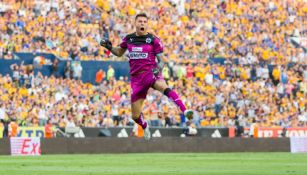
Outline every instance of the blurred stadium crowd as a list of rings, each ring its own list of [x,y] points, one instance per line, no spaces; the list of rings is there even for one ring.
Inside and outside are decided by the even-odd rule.
[[[307,73],[306,66],[296,65],[290,68],[279,66],[274,67],[270,74],[267,67],[231,65],[208,64],[204,65],[179,64],[172,67],[164,67],[163,76],[167,79],[170,86],[181,94],[184,102],[191,108],[196,111],[194,121],[197,126],[233,126],[236,120],[240,121],[243,126],[249,126],[255,117],[261,126],[307,126],[306,115]],[[122,77],[116,81],[114,77],[114,70],[111,66],[106,73],[96,74],[97,85],[92,85],[70,77],[64,78],[44,77],[40,74],[34,76],[32,71],[29,77],[23,69],[14,67],[14,74],[19,76],[0,76],[0,90],[1,100],[0,115],[3,119],[6,115],[19,120],[20,124],[28,126],[44,125],[49,118],[54,123],[64,127],[70,119],[75,125],[88,126],[113,126],[118,125],[123,126],[133,124],[130,114],[130,90],[128,77]],[[143,113],[153,126],[184,126],[185,120],[174,105],[167,98],[157,91],[149,91]]]
[[[14,1],[2,0],[0,8],[0,58],[13,59],[13,52],[45,52],[52,53],[63,59],[74,60],[113,60],[113,55],[100,47],[97,41],[104,37],[109,38],[116,44],[120,43],[122,37],[133,31],[133,16],[140,11],[150,12],[150,31],[161,38],[165,46],[165,55],[170,62],[163,70],[163,74],[169,85],[179,93],[186,105],[196,111],[193,123],[197,126],[234,126],[237,120],[243,126],[249,126],[254,118],[260,126],[307,126],[307,72],[306,67],[307,57],[305,48],[299,46],[295,39],[306,37],[306,24],[307,2],[303,0],[239,0],[211,1],[189,0],[185,1],[130,0],[107,0],[85,1],[76,0],[66,1],[59,0],[45,1],[40,0],[28,1],[18,0]],[[27,126],[45,125],[48,119],[56,125],[63,127],[67,125],[88,126],[124,126],[133,124],[130,114],[130,90],[128,77],[114,78],[114,70],[110,67],[106,72],[99,75],[102,80],[93,85],[68,76],[64,78],[45,77],[40,74],[34,76],[33,72],[22,65],[12,66],[13,76],[0,75],[0,119],[16,119],[20,125]],[[185,118],[167,98],[155,91],[149,91],[144,108],[144,114],[152,126],[185,126]],[[208,57],[226,58],[225,64],[209,64]],[[234,60],[238,60],[238,64],[234,64]]]
[[[3,0],[1,4],[0,31],[0,43],[1,49],[0,54],[6,58],[10,57],[10,52],[50,52],[64,59],[98,60],[110,59],[111,55],[100,47],[97,41],[104,37],[109,38],[116,44],[120,43],[123,36],[134,31],[133,25],[134,15],[141,11],[150,12],[151,19],[149,23],[152,32],[161,38],[165,46],[165,54],[170,60],[179,61],[185,60],[202,61],[209,57],[238,58],[244,63],[252,64],[261,61],[265,61],[275,64],[284,64],[290,61],[304,63],[302,49],[294,49],[287,40],[290,36],[306,35],[306,31],[303,31],[304,25],[306,30],[306,22],[307,4],[305,0],[254,0],[203,1],[197,0],[178,1],[170,0],[166,1],[146,0],[91,0],[87,1],[75,0],[68,1],[60,0],[35,0],[31,1],[15,0]]]

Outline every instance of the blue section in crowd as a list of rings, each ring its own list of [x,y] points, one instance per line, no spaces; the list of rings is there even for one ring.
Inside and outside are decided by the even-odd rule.
[[[115,73],[115,77],[118,78],[121,76],[128,76],[129,74],[129,64],[128,62],[108,61],[81,61],[82,69],[83,67],[82,76],[82,81],[85,82],[89,82],[94,83],[95,81],[96,72],[100,69],[101,69],[105,72],[107,72],[108,66],[111,65],[116,70]],[[53,62],[56,58],[53,54],[39,53],[35,54],[31,53],[15,53],[15,54],[19,59],[8,60],[0,59],[0,73],[3,75],[10,74],[12,77],[12,72],[9,65],[16,64],[20,65],[22,61],[24,61],[24,65],[33,64],[33,59],[37,56],[42,56],[47,59],[49,59]],[[46,65],[34,70],[35,74],[39,71],[40,72],[45,76],[50,76],[52,73],[52,66],[50,65]],[[64,71],[66,64],[67,60],[59,60],[58,69],[55,73],[58,77],[64,77]]]

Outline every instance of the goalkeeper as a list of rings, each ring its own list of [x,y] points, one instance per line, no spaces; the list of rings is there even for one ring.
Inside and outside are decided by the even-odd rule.
[[[147,141],[151,137],[148,125],[144,119],[142,112],[143,103],[146,98],[147,93],[150,87],[161,92],[174,102],[180,109],[188,119],[193,118],[193,110],[187,110],[185,106],[180,98],[175,91],[169,88],[161,74],[161,71],[164,65],[163,59],[162,58],[163,46],[159,38],[147,32],[148,22],[148,18],[146,14],[142,13],[135,16],[135,22],[136,32],[128,35],[123,39],[121,44],[117,47],[113,47],[111,42],[108,40],[101,40],[100,45],[108,49],[115,55],[120,57],[128,50],[128,55],[130,67],[131,83],[131,99],[132,117],[135,122],[141,126],[144,130],[144,136]]]

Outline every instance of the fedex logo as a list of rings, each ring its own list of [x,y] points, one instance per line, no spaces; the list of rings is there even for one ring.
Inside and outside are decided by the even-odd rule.
[[[14,137],[10,139],[11,145],[11,155],[41,155],[41,149],[40,138],[22,138]]]

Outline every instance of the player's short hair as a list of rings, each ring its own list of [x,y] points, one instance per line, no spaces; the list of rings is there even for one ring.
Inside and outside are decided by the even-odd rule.
[[[148,19],[148,16],[144,13],[140,13],[136,15],[135,20],[137,20],[137,18],[142,17],[144,17]]]

